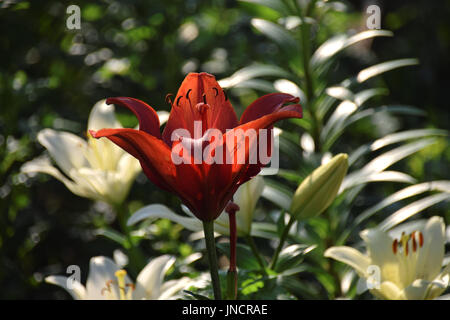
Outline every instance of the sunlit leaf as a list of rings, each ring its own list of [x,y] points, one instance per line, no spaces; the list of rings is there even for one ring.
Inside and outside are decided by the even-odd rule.
[[[328,40],[321,45],[314,53],[311,59],[311,65],[314,67],[325,62],[339,52],[348,47],[360,41],[368,39],[379,36],[393,36],[393,33],[391,31],[383,30],[367,30],[352,36],[342,35],[338,35]]]
[[[386,95],[388,94],[388,90],[384,88],[374,88],[370,89],[362,90],[354,95],[354,100],[353,100],[359,107],[363,104],[369,99],[375,96],[380,95]]]
[[[287,210],[290,208],[292,196],[293,196],[292,192],[287,191],[285,188],[280,187],[280,185],[266,178],[265,182],[265,186],[262,195],[262,197],[270,201],[278,206],[283,209]]]
[[[228,88],[233,87],[241,83],[241,82],[260,77],[266,76],[285,77],[289,77],[289,73],[284,70],[283,69],[273,65],[253,64],[253,65],[240,69],[233,74],[229,77],[218,81],[219,85],[224,88]]]
[[[293,244],[283,249],[280,254],[279,257],[276,268],[276,272],[282,272],[288,269],[296,267],[300,264],[303,259],[303,256],[311,251],[316,248],[316,245],[309,246],[302,244]]]
[[[374,182],[382,182],[380,181],[388,182],[415,183],[416,181],[414,178],[407,174],[401,172],[393,171],[383,171],[381,172],[375,172],[362,174],[351,176],[346,177],[346,178],[342,184],[338,194],[340,194],[344,191],[359,185]]]
[[[343,100],[348,100],[353,101],[354,99],[354,95],[348,88],[340,86],[333,86],[335,87],[330,87],[325,90],[326,93],[330,96],[336,99]]]
[[[369,153],[369,152],[378,150],[388,145],[407,140],[424,137],[436,135],[440,135],[444,136],[448,134],[448,132],[444,130],[436,129],[418,129],[414,130],[411,130],[389,134],[375,141],[370,144],[364,145],[360,147],[352,153],[349,157],[349,165],[353,164],[357,160],[363,155]]]
[[[287,93],[300,98],[300,102],[303,103],[306,101],[306,96],[302,90],[293,82],[289,80],[285,79],[277,79],[273,84],[275,89],[280,92],[285,93]]]
[[[284,1],[276,0],[239,0],[239,1],[248,3],[255,4],[270,8],[277,12],[284,14],[290,13],[286,7],[283,2]]]
[[[251,250],[249,247],[243,244],[237,242],[236,249],[236,259],[237,267],[247,270],[256,270],[260,268],[260,267]],[[226,255],[229,256],[230,248],[229,242],[225,242],[221,243],[217,243],[217,248],[221,251]]]
[[[182,225],[190,230],[197,231],[202,230],[202,226],[200,220],[194,218],[188,217],[184,217],[174,212],[170,209],[164,205],[158,204],[153,204],[144,207],[135,212],[128,220],[127,224],[130,226],[135,224],[143,220],[148,219],[152,219],[163,218],[168,219]]]
[[[344,100],[338,105],[333,113],[330,117],[325,125],[322,130],[321,135],[321,140],[326,141],[328,136],[330,136],[333,132],[337,132],[343,127],[345,119],[346,119],[357,110],[358,106],[353,102],[349,100]]]
[[[380,229],[385,231],[390,229],[403,221],[433,205],[445,200],[450,200],[450,193],[439,193],[416,201],[402,208],[395,212],[378,225]]]
[[[425,114],[423,110],[409,106],[380,106],[382,107],[368,109],[357,112],[352,112],[353,109],[357,108],[356,104],[347,102],[344,106],[342,106],[337,118],[339,121],[334,120],[330,125],[327,123],[322,132],[321,139],[324,139],[324,150],[328,150],[344,131],[345,128],[358,121],[376,114],[383,113],[405,114],[409,115],[422,116]],[[345,105],[346,109],[343,109]]]
[[[240,82],[233,87],[234,88],[244,88],[257,90],[265,92],[269,92],[271,93],[275,91],[277,91],[276,90],[271,82],[265,80],[259,79],[251,79]]]
[[[269,21],[262,19],[253,18],[251,21],[252,26],[265,35],[270,39],[275,42],[285,51],[290,55],[294,54],[298,55],[299,47],[298,43],[288,30],[279,25]]]
[[[95,232],[96,236],[97,235],[103,236],[121,245],[122,247],[127,248],[129,247],[129,243],[124,235],[108,227],[109,228],[105,228],[97,229]]]
[[[432,191],[439,191],[446,192],[450,194],[450,181],[433,181],[431,182],[422,183],[407,187],[391,195],[384,199],[380,202],[373,206],[367,209],[363,212],[356,218],[355,223],[358,224],[372,216],[372,215],[389,206],[392,204],[402,200],[425,192]]]
[[[416,65],[419,63],[418,59],[397,59],[399,60],[394,60],[378,64],[365,69],[359,72],[357,76],[357,81],[361,83],[373,77],[394,69],[406,66]]]
[[[373,177],[373,174],[379,173],[381,172],[393,164],[410,155],[436,142],[436,139],[432,138],[428,138],[417,141],[398,147],[383,154],[379,156],[372,160],[361,169],[353,172],[347,175],[343,182],[341,186],[340,193],[346,189],[356,185],[361,184],[361,181],[365,181],[369,177]],[[395,176],[399,177],[398,172]]]

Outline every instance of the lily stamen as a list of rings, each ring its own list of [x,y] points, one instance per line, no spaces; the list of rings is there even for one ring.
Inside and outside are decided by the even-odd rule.
[[[179,106],[179,103],[180,99],[184,96],[179,96],[176,101],[176,105]]]

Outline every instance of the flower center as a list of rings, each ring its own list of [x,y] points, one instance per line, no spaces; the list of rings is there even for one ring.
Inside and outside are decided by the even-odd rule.
[[[400,238],[401,239],[394,239],[392,246],[393,253],[396,255],[401,252],[406,257],[407,257],[410,251],[409,250],[409,240],[411,240],[411,244],[412,252],[414,253],[417,251],[418,247],[422,248],[423,246],[423,234],[419,231],[414,231],[409,235],[407,235],[403,232]]]
[[[417,278],[418,265],[417,265],[419,253],[419,249],[423,247],[424,241],[423,234],[419,231],[414,231],[408,235],[403,232],[400,239],[394,239],[392,245],[392,250],[394,254],[397,258],[399,265],[399,279],[404,287],[408,286],[413,281]]]
[[[117,286],[119,290],[119,300],[132,300],[132,293],[135,288],[134,283],[126,283],[126,276],[127,274],[125,270],[122,269],[115,272],[115,276],[117,279],[117,281],[111,280],[106,281],[106,287],[101,290],[101,294],[106,296],[108,299],[115,300],[117,299],[113,286]]]

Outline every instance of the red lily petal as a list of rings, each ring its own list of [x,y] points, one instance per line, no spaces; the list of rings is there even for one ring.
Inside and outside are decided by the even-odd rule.
[[[144,172],[150,180],[158,186],[169,191],[174,192],[174,187],[177,183],[175,166],[172,160],[170,148],[161,140],[143,131],[126,128],[120,129],[102,129],[96,132],[92,130],[90,132],[94,138],[106,137],[139,160]]]
[[[281,93],[271,93],[273,94],[268,94],[261,97],[256,100],[250,105],[246,108],[242,115],[240,120],[240,124],[243,124],[269,114],[276,112],[281,107],[285,104],[291,102],[295,103],[299,102],[299,98],[293,96],[289,94]],[[300,111],[300,119],[301,117],[301,109]]]
[[[233,151],[235,155],[244,154],[246,159],[245,163],[241,164],[233,161],[233,175],[235,183],[239,185],[247,181],[258,173],[263,165],[258,160],[258,163],[254,164],[249,163],[249,159],[251,154],[250,152],[257,152],[259,141],[260,129],[270,129],[275,122],[283,119],[292,118],[302,118],[302,107],[298,104],[293,105],[289,105],[281,107],[277,107],[275,112],[268,114],[251,121],[244,123],[225,134],[224,141],[227,135],[234,135],[241,130],[245,133],[252,128],[257,133],[249,143],[236,144],[232,146],[234,149]],[[268,137],[266,146],[269,148],[270,137]],[[292,102],[297,100],[288,100]],[[247,116],[243,118],[245,120]]]
[[[156,112],[153,108],[142,101],[133,98],[125,97],[117,97],[113,98],[108,98],[106,101],[107,104],[113,104],[123,106],[129,109],[135,114],[138,119],[139,123],[139,129],[143,131],[160,139],[161,138],[159,117]]]
[[[217,82],[214,76],[206,73],[189,73],[186,77],[179,89],[171,110],[170,116],[165,128],[162,136],[164,141],[170,146],[172,145],[171,136],[173,131],[182,128],[189,130],[191,137],[199,138],[194,136],[194,121],[202,121],[202,133],[209,128],[216,128],[220,130],[224,133],[227,129],[235,127],[238,123],[235,112],[225,94]],[[207,108],[199,108],[203,105],[207,105]]]
[[[229,199],[224,196],[230,187],[232,176],[232,164],[226,164],[224,152],[220,159],[215,158],[215,152],[224,146],[221,140],[210,142],[206,136],[200,139],[185,139],[181,142],[174,142],[171,152],[178,153],[180,147],[183,146],[183,154],[179,156],[178,161],[183,159],[186,163],[177,163],[176,167],[178,182],[177,187],[180,193],[183,193],[186,197],[192,212],[200,219],[204,221],[214,220],[222,211]],[[195,155],[195,149],[201,150],[201,155]],[[222,134],[219,132],[222,139]]]

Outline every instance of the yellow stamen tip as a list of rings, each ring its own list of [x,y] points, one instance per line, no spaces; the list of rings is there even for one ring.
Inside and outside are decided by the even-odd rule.
[[[115,276],[118,278],[124,278],[126,276],[127,272],[125,270],[121,269],[122,270],[119,270],[115,272]]]

